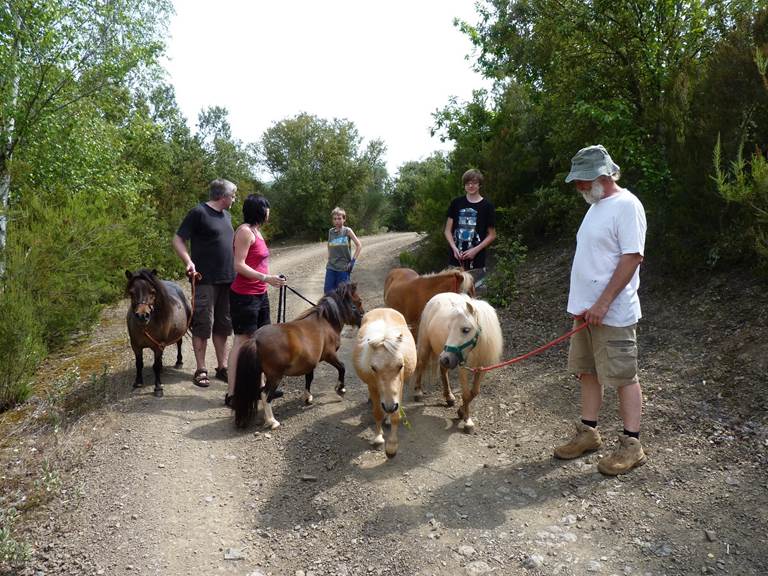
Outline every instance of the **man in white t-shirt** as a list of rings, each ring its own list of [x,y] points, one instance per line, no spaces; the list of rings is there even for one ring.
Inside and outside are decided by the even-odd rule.
[[[604,386],[616,387],[624,429],[615,452],[599,461],[598,470],[607,475],[622,474],[644,463],[646,459],[639,438],[642,407],[642,396],[637,370],[636,324],[642,315],[638,295],[640,263],[643,259],[646,228],[645,212],[641,203],[631,192],[618,186],[619,168],[602,145],[585,147],[575,155],[566,182],[575,182],[576,189],[590,205],[577,234],[577,246],[572,268],[567,311],[575,317],[574,326],[586,322],[589,326],[571,337],[568,367],[579,378],[581,385],[581,421],[576,423],[576,435],[566,443],[555,448],[555,456],[562,459],[572,459],[600,448],[602,441],[597,426],[598,414],[602,403]]]

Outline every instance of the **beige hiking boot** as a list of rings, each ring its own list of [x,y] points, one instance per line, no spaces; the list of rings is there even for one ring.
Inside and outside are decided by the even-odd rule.
[[[614,476],[628,472],[634,468],[640,466],[645,463],[646,457],[641,444],[638,439],[623,434],[619,436],[619,447],[611,455],[599,460],[598,465],[598,470],[604,475]]]
[[[554,451],[554,456],[561,459],[573,459],[595,450],[599,448],[603,443],[598,430],[579,422],[575,423],[576,430],[576,434],[565,444],[556,447]]]

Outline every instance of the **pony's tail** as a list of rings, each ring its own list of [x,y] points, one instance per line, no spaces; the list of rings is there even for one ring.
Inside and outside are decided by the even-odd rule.
[[[235,413],[235,426],[242,429],[247,426],[255,415],[260,395],[262,376],[262,370],[259,357],[257,344],[253,339],[243,344],[238,353],[233,405]]]

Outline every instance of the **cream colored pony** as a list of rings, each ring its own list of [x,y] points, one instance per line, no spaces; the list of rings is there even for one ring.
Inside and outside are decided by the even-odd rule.
[[[372,443],[375,447],[384,444],[386,454],[390,459],[396,455],[398,448],[398,439],[397,434],[403,395],[403,385],[415,370],[417,357],[415,343],[402,314],[390,308],[377,308],[364,315],[353,353],[353,361],[358,377],[367,384],[376,426],[376,435]],[[389,418],[391,423],[390,431],[385,443],[381,426],[386,414]]]
[[[496,312],[487,302],[474,299],[464,294],[440,293],[430,299],[422,313],[418,338],[418,361],[415,376],[414,399],[423,400],[421,383],[422,373],[438,359],[444,395],[448,407],[455,405],[455,398],[451,390],[447,371],[463,364],[473,368],[498,363],[503,347],[503,337]],[[471,389],[468,383],[468,371],[460,368],[459,373],[462,389],[462,404],[457,413],[464,422],[464,432],[471,432],[474,427],[469,408],[471,402],[478,394],[483,373],[474,373]]]

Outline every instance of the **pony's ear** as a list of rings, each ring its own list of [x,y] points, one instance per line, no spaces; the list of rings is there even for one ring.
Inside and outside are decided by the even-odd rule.
[[[469,302],[466,303],[466,304],[468,312],[470,315],[475,316],[475,310],[471,303]]]
[[[133,274],[130,270],[126,270],[125,273],[126,278],[129,280],[131,280],[133,276]]]

